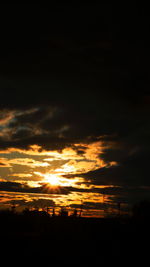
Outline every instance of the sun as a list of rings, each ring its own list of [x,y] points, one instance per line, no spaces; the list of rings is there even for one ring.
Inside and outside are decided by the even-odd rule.
[[[59,177],[53,174],[46,174],[45,177],[45,179],[50,185],[55,186],[59,186],[60,184]]]
[[[69,179],[65,177],[63,177],[63,174],[65,174],[61,172],[59,173],[46,173],[44,174],[39,172],[35,172],[33,173],[42,177],[42,181],[48,185],[50,187],[67,187],[72,186],[72,187],[76,186],[75,187],[79,186],[78,183],[81,182],[82,179],[77,177],[71,178],[73,179],[69,178]]]

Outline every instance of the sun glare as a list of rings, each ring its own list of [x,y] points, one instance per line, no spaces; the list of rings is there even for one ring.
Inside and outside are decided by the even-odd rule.
[[[45,174],[45,179],[50,185],[55,186],[59,186],[60,184],[59,177],[57,175],[51,174],[47,174],[46,176]]]
[[[39,172],[34,172],[34,174],[41,176],[43,179],[43,181],[51,186],[58,187],[56,186],[65,187],[72,186],[72,187],[76,186],[74,187],[79,188],[82,186],[83,188],[84,179],[79,177],[75,177],[71,179],[72,178],[67,178],[60,176],[63,174],[58,174],[60,175],[53,173],[47,173],[43,174]]]

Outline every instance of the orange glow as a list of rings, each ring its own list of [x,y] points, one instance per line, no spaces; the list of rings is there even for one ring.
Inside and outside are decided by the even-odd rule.
[[[45,173],[45,174],[38,172],[34,172],[34,174],[39,176],[43,178],[43,182],[48,183],[52,186],[66,186],[64,187],[71,186],[76,186],[74,187],[79,188],[81,187],[83,182],[84,182],[84,179],[82,178],[77,177],[75,178],[70,179],[62,177],[61,176],[60,174],[52,173]],[[81,182],[81,186],[80,184]]]
[[[56,186],[60,185],[59,177],[55,176],[57,175],[49,174],[44,175],[45,177],[45,181],[46,181],[52,185],[52,186]]]
[[[29,205],[39,199],[48,199],[54,202],[56,209],[63,206],[72,209],[76,207],[80,209],[81,202],[84,203],[83,211],[84,217],[88,214],[86,209],[90,210],[91,214],[95,212],[94,207],[99,204],[99,211],[101,207],[101,203],[107,202],[107,204],[111,201],[107,195],[105,195],[105,200],[99,189],[109,187],[113,187],[113,185],[106,186],[104,185],[97,185],[91,182],[93,179],[84,178],[83,174],[104,167],[109,168],[118,164],[115,162],[105,162],[101,156],[105,151],[106,145],[102,142],[99,141],[91,143],[73,144],[61,150],[46,150],[36,144],[31,146],[26,149],[21,149],[12,147],[4,150],[0,150],[0,167],[1,173],[0,177],[1,181],[9,181],[17,183],[17,186],[27,186],[33,188],[41,188],[41,193],[31,193],[28,195],[25,193],[13,193],[6,194],[6,198],[1,198],[0,201],[2,205],[8,206],[10,199],[14,199],[17,205],[23,205],[21,206]],[[5,121],[1,121],[1,123],[5,123]],[[98,215],[101,216],[101,211]]]

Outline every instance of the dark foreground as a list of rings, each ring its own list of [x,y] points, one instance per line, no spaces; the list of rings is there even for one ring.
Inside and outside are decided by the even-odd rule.
[[[38,263],[42,263],[43,267],[46,263],[50,266],[61,266],[62,263],[65,266],[100,266],[101,264],[114,263],[118,263],[122,265],[124,263],[131,263],[131,261],[144,263],[149,255],[150,225],[147,219],[128,218],[124,219],[122,218],[104,219],[84,218],[62,217],[50,217],[45,214],[15,214],[6,212],[0,214],[0,231],[1,253],[1,261],[4,256],[5,261],[9,261],[21,265],[26,263],[35,265]]]

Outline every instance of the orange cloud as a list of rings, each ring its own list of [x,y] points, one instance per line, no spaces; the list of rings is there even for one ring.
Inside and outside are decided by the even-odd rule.
[[[0,126],[5,126],[14,118],[15,114],[15,113],[16,112],[7,110],[3,110],[1,111],[0,112]]]
[[[6,168],[11,167],[11,166],[6,158],[0,158],[0,168]]]
[[[28,178],[32,177],[32,174],[22,173],[15,173],[10,175],[14,177],[24,178]]]
[[[34,160],[35,159],[25,158],[18,158],[10,159],[4,158],[0,158],[0,167],[12,167],[14,165],[19,165],[28,166],[32,168],[41,167],[46,167],[50,166],[50,164],[46,162],[42,162]]]

